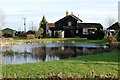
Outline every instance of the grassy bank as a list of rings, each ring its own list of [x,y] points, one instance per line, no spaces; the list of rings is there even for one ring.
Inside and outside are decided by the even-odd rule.
[[[113,51],[111,52],[98,54],[94,55],[89,55],[75,58],[63,59],[65,60],[52,61],[44,62],[32,63],[12,65],[3,65],[3,71],[4,77],[13,78],[16,76],[20,77],[18,78],[38,77],[38,78],[43,76],[58,75],[67,76],[76,75],[80,77],[87,76],[92,78],[93,77],[96,75],[100,76],[104,75],[108,75],[118,77],[118,55],[120,52],[120,51]]]
[[[37,43],[42,42],[46,42],[50,43],[50,42],[54,43],[59,42],[60,43],[64,42],[69,43],[73,42],[86,43],[95,43],[102,44],[107,43],[107,40],[106,39],[100,40],[88,40],[85,38],[51,38],[37,39],[31,39],[19,38],[15,38],[12,40],[2,40],[2,42],[19,42],[30,43],[34,42],[32,43],[37,42]]]
[[[0,63],[0,80],[2,77],[2,65]]]

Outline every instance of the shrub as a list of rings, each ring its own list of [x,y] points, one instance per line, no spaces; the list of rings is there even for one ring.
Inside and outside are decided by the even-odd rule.
[[[105,35],[104,31],[100,30],[96,30],[95,33],[95,38],[98,40],[102,40],[103,39]]]
[[[116,41],[116,36],[109,36],[107,39],[109,43],[109,47],[113,48],[113,42],[114,44],[117,40]]]
[[[87,39],[98,40],[102,40],[104,37],[105,36],[104,31],[99,29],[100,30],[96,30],[94,34],[93,33],[89,33],[89,36],[88,34]]]
[[[42,35],[38,32],[40,31],[35,31],[35,37],[38,38],[40,37],[38,36]]]
[[[50,38],[50,33],[48,31],[45,35],[44,33],[44,38]]]
[[[62,32],[57,31],[56,33],[55,31],[55,38],[62,38]]]
[[[90,34],[87,36],[87,40],[88,39],[96,40],[97,39],[95,35],[96,34]]]
[[[1,30],[0,31],[0,38],[4,37],[3,36],[3,34]]]
[[[19,33],[18,36],[21,37],[27,37],[27,33]]]
[[[117,41],[120,41],[120,29],[117,34]]]
[[[35,35],[33,34],[28,34],[27,37],[27,39],[34,39],[35,37]]]
[[[35,34],[35,31],[30,30],[26,32],[28,33],[26,34]]]
[[[58,32],[55,32],[55,38],[59,37],[58,36]]]

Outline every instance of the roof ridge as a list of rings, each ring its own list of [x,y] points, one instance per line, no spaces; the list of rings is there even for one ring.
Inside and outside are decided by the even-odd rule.
[[[78,18],[78,17],[73,14],[71,14],[71,16],[82,22],[82,20]]]
[[[82,20],[77,17],[73,14],[69,14],[71,15],[68,15],[62,18],[55,22],[55,23],[65,18],[70,16],[76,19],[77,19],[77,20],[82,22]]]

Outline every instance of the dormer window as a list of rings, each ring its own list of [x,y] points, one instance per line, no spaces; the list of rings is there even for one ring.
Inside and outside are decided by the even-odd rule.
[[[72,26],[72,22],[70,20],[68,23],[68,26]]]

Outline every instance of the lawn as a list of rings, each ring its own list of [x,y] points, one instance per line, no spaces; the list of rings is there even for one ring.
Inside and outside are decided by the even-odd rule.
[[[100,76],[105,75],[109,75],[113,76],[118,77],[118,70],[119,72],[118,63],[118,54],[120,54],[120,51],[113,51],[111,52],[103,53],[91,55],[89,55],[73,58],[66,59],[54,61],[43,62],[33,63],[20,64],[10,65],[3,65],[3,68],[2,68],[4,76],[8,78],[15,78],[13,77],[18,76],[20,78],[26,78],[30,77],[32,78],[36,77],[39,78],[45,76],[56,75],[69,76],[73,75],[81,77],[85,76],[85,75],[91,78],[93,78],[95,75]]]
[[[37,42],[37,43],[42,42],[50,42],[55,43],[59,41],[59,42],[63,42],[63,41],[67,43],[75,42],[84,43],[94,43],[103,44],[107,43],[107,40],[106,39],[100,40],[89,40],[86,38],[51,38],[37,39],[29,39],[17,37],[18,38],[13,38],[13,40],[2,40],[2,42],[22,42],[26,43]]]
[[[2,77],[2,65],[0,63],[0,80]]]

